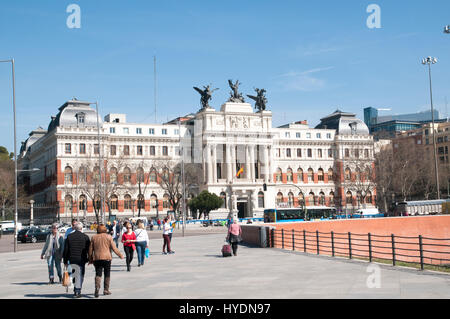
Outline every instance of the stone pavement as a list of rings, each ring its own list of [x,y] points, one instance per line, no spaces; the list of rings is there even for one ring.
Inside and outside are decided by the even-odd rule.
[[[383,265],[380,265],[380,288],[368,288],[367,281],[372,272],[367,272],[369,263],[322,256],[308,255],[298,252],[275,249],[240,246],[237,257],[222,258],[220,250],[225,237],[225,233],[199,236],[173,238],[173,249],[177,252],[172,255],[161,255],[162,239],[151,239],[150,244],[151,255],[143,267],[138,268],[136,254],[130,274],[126,270],[125,261],[115,257],[112,264],[111,296],[100,296],[100,298],[170,298],[194,299],[215,298],[281,298],[286,299],[301,298],[450,298],[450,275]],[[48,285],[47,269],[45,261],[39,259],[40,250],[34,250],[15,253],[0,253],[0,298],[49,298],[71,298],[73,292],[66,294],[65,288],[58,284]],[[88,265],[86,272],[85,281],[82,292],[85,298],[93,298],[94,286],[94,266]]]

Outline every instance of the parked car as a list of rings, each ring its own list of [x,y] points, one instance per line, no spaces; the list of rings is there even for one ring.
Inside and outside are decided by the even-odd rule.
[[[0,223],[0,227],[3,232],[3,234],[12,233],[14,233],[14,228],[15,226],[14,221],[10,220],[12,221],[7,220],[9,221],[1,221]],[[19,232],[22,228],[22,223],[18,222],[17,225]]]
[[[64,233],[68,230],[67,229],[71,227],[71,225],[64,224],[60,226],[59,225],[58,231],[62,233]]]
[[[18,232],[18,241],[20,241],[24,243],[28,242],[35,243],[39,241],[45,241],[47,236],[49,233],[49,231],[42,230],[41,228],[37,227],[30,227],[32,228],[27,228],[23,229]]]

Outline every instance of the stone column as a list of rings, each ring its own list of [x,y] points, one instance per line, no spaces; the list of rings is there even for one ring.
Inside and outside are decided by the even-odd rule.
[[[263,153],[263,159],[264,163],[263,164],[264,170],[263,168],[264,175],[264,179],[265,183],[268,183],[269,181],[269,158],[268,151],[269,153],[268,146],[264,146]]]
[[[212,183],[213,178],[212,177],[213,172],[212,165],[211,151],[211,147],[210,145],[206,145],[205,148],[206,154],[207,177],[207,182],[208,184]]]
[[[233,145],[231,146],[232,152],[231,151],[232,157],[232,180],[234,180],[237,172],[236,169],[236,145]]]
[[[250,217],[254,217],[255,212],[258,208],[258,199],[257,195],[256,190],[252,190],[250,194],[251,200],[252,212],[252,216]]]
[[[212,176],[213,178],[213,182],[216,183],[217,181],[217,146],[218,145],[214,144],[212,146],[211,144],[213,154],[212,157],[212,168],[213,172]]]
[[[256,164],[255,157],[255,152],[256,146],[254,145],[250,145],[250,168],[251,168],[250,172],[251,172],[250,178],[253,182],[254,181],[256,176],[255,171],[255,162]]]
[[[246,172],[245,173],[246,179],[252,180],[251,171],[251,157],[250,152],[251,154],[250,145],[246,145],[245,162],[245,168]]]
[[[30,200],[30,226],[33,226],[34,224],[34,214],[33,210],[34,200]]]
[[[227,181],[228,183],[232,181],[232,156],[231,151],[232,153],[232,149],[231,145],[226,144],[226,157],[227,177]]]

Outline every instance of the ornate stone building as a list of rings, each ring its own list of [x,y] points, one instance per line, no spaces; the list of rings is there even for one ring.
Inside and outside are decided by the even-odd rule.
[[[322,119],[317,128],[310,128],[305,121],[292,123],[276,128],[272,127],[272,112],[268,110],[253,111],[251,104],[226,102],[219,111],[211,107],[202,108],[199,112],[162,124],[147,124],[127,123],[125,114],[109,114],[98,120],[99,131],[97,127],[97,115],[90,103],[73,99],[61,106],[57,115],[52,118],[47,130],[39,129],[30,133],[30,137],[22,144],[19,164],[21,169],[40,168],[40,172],[33,172],[27,182],[36,203],[56,203],[61,217],[77,216],[82,217],[92,217],[98,196],[81,184],[94,185],[99,179],[98,166],[106,167],[104,180],[109,186],[104,187],[104,197],[111,199],[104,209],[117,216],[136,216],[138,209],[143,216],[154,216],[171,210],[167,195],[158,183],[154,170],[158,167],[155,163],[179,163],[183,157],[184,163],[197,163],[201,167],[199,183],[188,187],[186,193],[192,196],[204,189],[225,199],[223,207],[211,213],[211,217],[227,217],[230,212],[241,217],[261,217],[265,208],[326,205],[335,206],[340,210],[353,210],[362,205],[375,205],[376,187],[362,187],[359,191],[357,185],[369,185],[373,173],[373,140],[366,125],[353,114],[337,111]]]

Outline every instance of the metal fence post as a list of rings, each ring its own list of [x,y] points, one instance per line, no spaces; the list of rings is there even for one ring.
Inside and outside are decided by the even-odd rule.
[[[334,245],[334,233],[335,232],[331,231],[331,238],[332,250],[332,254],[333,258],[335,256]]]
[[[282,249],[284,249],[284,229],[282,229]]]
[[[352,255],[351,242],[351,234],[352,233],[348,232],[348,236],[349,252],[349,259],[352,259]]]
[[[271,247],[273,248],[275,247],[274,240],[274,234],[275,230],[273,227],[271,230]]]
[[[396,263],[395,258],[395,245],[394,234],[391,234],[392,251],[393,265],[394,267]]]
[[[423,248],[422,237],[423,236],[419,235],[419,246],[420,256],[420,260],[421,270],[424,270],[423,253]]]
[[[304,252],[306,253],[307,252],[306,245],[306,232],[307,231],[303,230],[303,234],[304,248]]]
[[[295,237],[294,233],[295,231],[293,228],[292,231],[292,250],[295,250]]]
[[[317,229],[316,232],[316,239],[317,251],[318,256],[319,254],[319,233]]]
[[[372,248],[371,239],[371,235],[372,234],[368,233],[368,239],[369,255],[369,262],[372,262]]]

